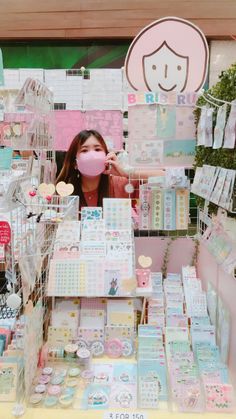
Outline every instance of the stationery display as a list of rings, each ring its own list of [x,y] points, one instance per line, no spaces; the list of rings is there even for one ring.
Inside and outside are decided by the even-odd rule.
[[[168,189],[160,188],[154,184],[145,184],[140,186],[140,207],[139,228],[143,230],[185,230],[188,228],[189,220],[189,189]]]
[[[134,293],[136,286],[134,271],[134,245],[131,230],[131,209],[130,200],[126,199],[104,199],[104,219],[101,219],[102,211],[98,208],[82,212],[81,229],[81,238],[80,235],[80,222],[73,222],[70,224],[61,225],[56,234],[55,249],[49,268],[48,292],[48,296],[111,296],[128,296]],[[73,242],[71,240],[73,230]],[[75,232],[77,232],[77,236],[75,239]]]
[[[224,349],[222,352],[216,345],[216,327],[210,324],[210,320],[206,308],[205,295],[201,290],[201,282],[196,276],[195,268],[186,266],[182,268],[182,281],[179,275],[168,274],[166,279],[162,283],[160,274],[154,273],[154,278],[158,278],[159,298],[149,299],[147,316],[148,324],[139,326],[138,339],[138,376],[139,407],[148,408],[160,408],[161,400],[166,399],[166,380],[168,379],[172,400],[172,411],[188,412],[219,411],[231,411],[233,404],[233,387],[228,381],[228,374],[226,365],[220,360],[220,354],[224,355]],[[168,309],[169,303],[177,302],[182,311],[186,304],[186,310],[181,314],[169,314]],[[163,323],[159,323],[161,315],[164,319]],[[205,391],[203,393],[201,381],[203,382]]]
[[[197,128],[197,145],[207,147],[213,147],[213,149],[218,149],[222,147],[228,149],[233,149],[235,144],[236,136],[235,131],[236,109],[236,104],[235,100],[230,103],[226,103],[218,108],[214,130],[213,129],[213,118],[214,108],[203,106],[201,109],[200,116]],[[231,105],[229,115],[226,122],[227,108],[227,104]]]
[[[235,179],[236,171],[213,166],[203,165],[203,168],[197,168],[191,190],[194,193],[216,204],[229,211],[232,211],[232,202],[235,186]]]
[[[193,110],[198,95],[185,92],[128,92],[128,153],[119,153],[118,162],[128,165],[130,177],[125,191],[130,193],[135,173],[145,172],[144,178],[137,181],[138,198],[135,204],[135,226],[133,222],[134,209],[129,198],[104,198],[102,207],[79,207],[79,197],[73,195],[77,191],[71,183],[55,182],[55,149],[66,151],[72,139],[82,129],[95,129],[103,136],[109,151],[123,151],[123,110],[125,106],[123,91],[126,80],[121,69],[103,69],[85,70],[32,70],[38,79],[29,78],[29,69],[16,72],[25,85],[19,92],[0,92],[0,196],[1,206],[0,229],[0,262],[5,271],[0,296],[0,402],[16,402],[17,415],[24,398],[30,408],[67,408],[91,410],[90,415],[101,409],[124,410],[119,413],[105,412],[105,416],[137,419],[151,409],[185,413],[234,412],[234,390],[231,381],[232,352],[233,312],[227,304],[231,293],[221,280],[221,268],[234,277],[236,264],[235,219],[226,211],[234,212],[236,170],[208,165],[197,167],[191,191],[206,200],[204,212],[199,211],[199,223],[196,232],[191,219],[193,212],[190,208],[190,172],[185,169],[192,169],[196,145],[213,148],[219,153],[221,148],[234,149],[236,102],[218,107],[216,125],[213,132],[215,109],[203,106],[196,133]],[[206,260],[208,287],[197,275],[205,276],[201,265],[204,255],[204,245],[219,265],[214,268]],[[54,104],[52,92],[39,80],[44,80],[57,90],[55,108],[64,109],[51,113]],[[209,217],[207,212],[209,201],[221,207],[216,216]],[[180,249],[169,246],[174,236],[183,238]],[[30,150],[30,159],[20,159],[15,150]],[[181,63],[177,70],[181,70],[187,51],[182,55],[173,49],[174,55]],[[195,236],[191,239],[187,234],[190,223]],[[191,259],[196,266],[179,266]],[[145,174],[155,172],[159,168],[165,169],[148,178]],[[158,246],[151,248],[154,242],[150,236],[156,236]],[[137,407],[144,413],[136,413]]]

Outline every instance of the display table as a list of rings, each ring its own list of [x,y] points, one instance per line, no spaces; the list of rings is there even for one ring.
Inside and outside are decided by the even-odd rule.
[[[109,417],[104,415],[107,412],[113,412],[115,411],[103,410],[95,410],[91,411],[68,409],[57,409],[35,408],[27,408],[26,412],[21,418],[28,419],[47,419],[101,419]],[[156,419],[158,416],[161,419],[199,419],[203,417],[203,414],[194,414],[175,413],[165,412],[154,410],[149,410],[143,411],[137,410],[130,413],[146,413],[146,419]],[[0,415],[1,419],[12,419],[13,417],[11,412],[12,408],[12,404],[2,404],[1,409]],[[236,418],[236,413],[231,414],[227,414],[205,413],[204,416],[208,419],[230,419]],[[121,410],[115,412],[119,413],[124,414],[124,416],[119,417],[116,419],[129,419],[125,415],[126,411]]]

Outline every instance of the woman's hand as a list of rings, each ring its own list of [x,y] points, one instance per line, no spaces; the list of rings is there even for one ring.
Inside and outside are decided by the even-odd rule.
[[[113,152],[111,152],[107,154],[105,163],[106,165],[106,169],[103,173],[108,175],[110,174],[116,176],[128,177],[128,173],[123,169],[115,153]]]

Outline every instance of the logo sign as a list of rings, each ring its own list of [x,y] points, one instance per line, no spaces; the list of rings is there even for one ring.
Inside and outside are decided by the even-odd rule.
[[[5,245],[9,243],[11,239],[11,229],[9,223],[6,221],[0,221],[0,245]]]
[[[152,23],[143,29],[135,38],[130,46],[126,56],[125,65],[125,71],[127,79],[130,85],[134,90],[158,92],[158,91],[169,92],[198,92],[203,86],[207,76],[209,53],[208,45],[205,36],[199,28],[187,20],[175,17],[166,17]]]

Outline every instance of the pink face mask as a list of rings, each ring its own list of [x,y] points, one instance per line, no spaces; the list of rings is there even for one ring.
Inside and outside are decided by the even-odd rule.
[[[77,157],[76,161],[77,163],[77,167],[81,174],[86,176],[91,177],[97,176],[103,173],[105,169],[105,161],[106,155],[104,151],[94,151],[92,150],[85,153],[80,153]]]

